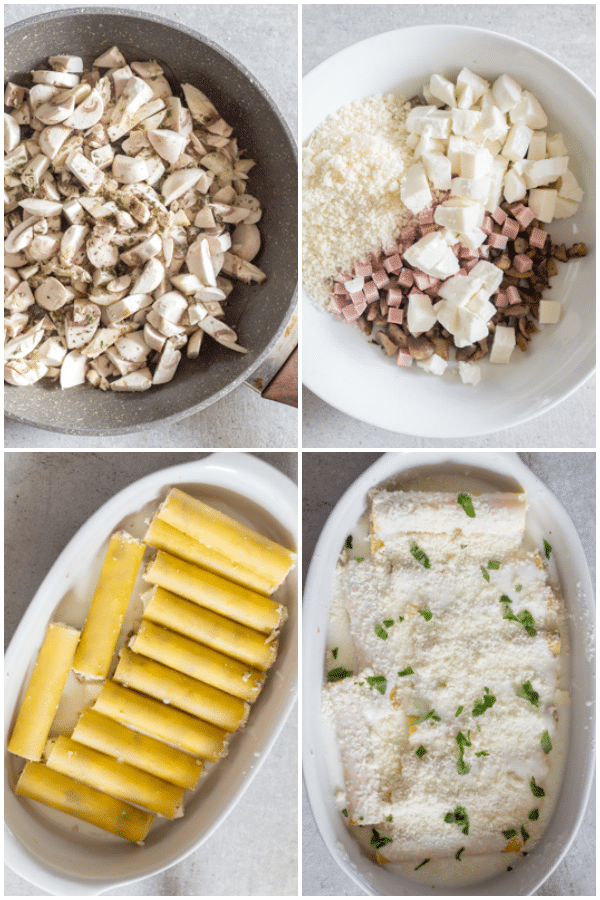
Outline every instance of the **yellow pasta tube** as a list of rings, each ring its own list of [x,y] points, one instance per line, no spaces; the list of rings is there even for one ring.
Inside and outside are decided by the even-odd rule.
[[[173,488],[155,516],[178,531],[192,538],[197,545],[192,549],[190,544],[170,533],[170,538],[181,551],[193,552],[189,559],[258,591],[270,594],[283,582],[295,559],[295,554],[291,551],[177,488]],[[177,549],[171,547],[172,552],[177,553]]]
[[[226,749],[227,732],[158,701],[128,689],[112,681],[106,681],[95,703],[94,709],[103,714],[210,761],[217,762]]]
[[[145,579],[185,598],[254,629],[269,634],[278,630],[285,620],[286,614],[285,608],[271,599],[234,583],[163,551],[158,551],[155,558],[151,560],[146,570]]]
[[[77,630],[61,623],[50,623],[48,627],[33,670],[8,746],[9,751],[26,759],[36,761],[40,760],[73,660],[80,634]]]
[[[193,791],[204,766],[200,759],[150,736],[130,728],[92,709],[88,708],[84,710],[78,721],[72,734],[73,740],[107,754],[120,759],[159,778],[188,790]]]
[[[92,678],[106,678],[108,674],[117,641],[145,549],[145,545],[125,532],[119,532],[112,535],[108,549],[85,623],[75,658],[73,668],[79,673]]]
[[[152,659],[200,681],[224,691],[248,702],[253,702],[258,695],[264,682],[264,674],[244,664],[181,635],[148,621],[144,621],[139,630],[129,643],[129,647],[136,653]]]
[[[155,817],[152,813],[145,811],[79,782],[70,777],[57,772],[38,762],[28,762],[22,772],[16,787],[17,794],[40,802],[45,805],[69,814],[123,838],[136,842],[144,840]]]
[[[249,707],[247,703],[222,691],[129,650],[125,648],[122,652],[114,677],[117,682],[163,701],[228,731],[232,732],[245,723],[249,713]]]
[[[77,742],[67,737],[61,736],[48,747],[46,762],[49,768],[69,776],[82,783],[125,801],[145,808],[169,818],[182,814],[183,789],[126,763]]]

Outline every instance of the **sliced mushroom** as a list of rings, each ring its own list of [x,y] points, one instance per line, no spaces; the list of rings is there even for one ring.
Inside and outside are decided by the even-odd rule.
[[[202,170],[197,169],[184,169],[178,170],[167,177],[162,186],[162,193],[165,205],[169,205],[197,184],[202,175]]]
[[[186,257],[186,263],[189,270],[199,278],[203,285],[216,287],[216,277],[211,257],[209,245],[207,239],[201,237],[192,244],[189,248]]]
[[[12,360],[4,365],[4,380],[10,384],[17,386],[28,386],[34,384],[46,375],[48,371],[48,367],[41,362],[24,359]]]
[[[4,112],[4,151],[7,153],[15,149],[18,145],[21,137],[20,126],[10,114]]]
[[[93,303],[83,300],[76,300],[65,319],[65,338],[68,350],[80,349],[89,344],[98,328],[101,316],[101,309]]]
[[[62,308],[75,297],[75,293],[71,288],[64,285],[54,277],[47,277],[37,288],[35,292],[35,299],[38,305],[44,310],[54,311]]]
[[[199,356],[204,334],[204,332],[200,327],[197,331],[193,332],[188,341],[186,353],[188,358],[193,359],[197,358]]]
[[[265,281],[266,275],[258,268],[251,263],[231,253],[226,251],[223,264],[223,270],[226,274],[246,283],[253,281],[260,283]]]
[[[42,329],[38,327],[26,332],[25,332],[10,340],[4,345],[4,359],[6,360],[26,358],[43,339],[44,333]]]
[[[94,89],[89,94],[76,108],[72,114],[65,120],[65,125],[80,130],[85,130],[90,128],[99,122],[102,117],[104,109],[104,103],[99,92]]]
[[[149,389],[152,385],[152,374],[148,368],[143,368],[122,377],[112,382],[110,386],[112,391],[144,391]]]
[[[60,373],[60,385],[62,389],[67,389],[85,383],[87,370],[89,365],[89,359],[78,350],[72,350],[66,354],[61,366]]]
[[[116,155],[113,160],[112,169],[112,174],[120,183],[129,184],[133,184],[140,181],[144,181],[148,174],[148,169],[146,160],[139,157],[131,157],[123,155]]]
[[[154,384],[163,384],[172,380],[181,359],[181,351],[175,348],[172,340],[167,340],[164,345],[154,373],[153,380]]]
[[[102,68],[111,68],[126,65],[126,61],[123,55],[117,46],[115,45],[94,60],[93,65]]]
[[[49,58],[49,64],[57,71],[62,72],[83,73],[83,61],[81,57],[65,55],[57,55]]]
[[[172,324],[180,325],[188,307],[187,301],[183,295],[176,291],[168,291],[152,304],[153,308],[159,316],[165,319]]]
[[[45,125],[56,125],[66,120],[73,112],[75,108],[75,100],[73,96],[59,103],[52,99],[42,104],[36,111],[36,118]]]
[[[238,224],[233,233],[231,240],[231,249],[233,254],[247,261],[251,261],[259,252],[261,245],[261,239],[259,230],[255,224],[244,224]]]
[[[158,287],[164,277],[165,271],[163,264],[155,257],[147,262],[142,273],[135,282],[132,289],[132,293],[141,293],[150,294]]]
[[[148,138],[151,144],[158,154],[166,161],[171,164],[175,163],[183,152],[188,142],[186,137],[174,131],[166,129],[157,129],[148,131]]]
[[[135,266],[141,265],[159,253],[162,248],[162,241],[158,234],[153,234],[152,236],[141,242],[129,250],[121,254],[121,260],[128,265]]]
[[[5,241],[4,249],[8,254],[18,253],[30,245],[33,239],[33,226],[38,222],[42,221],[41,217],[37,216],[33,216],[23,221],[12,230]]]
[[[237,337],[236,332],[224,323],[212,316],[208,315],[198,323],[200,328],[211,336],[215,340],[228,348],[241,353],[247,353],[247,350],[236,343]]]
[[[194,121],[202,125],[218,116],[217,110],[207,96],[194,86],[188,83],[183,83],[182,87],[187,105]]]
[[[115,347],[122,359],[134,363],[143,364],[146,360],[152,348],[146,342],[142,329],[125,335],[118,338],[115,343]]]

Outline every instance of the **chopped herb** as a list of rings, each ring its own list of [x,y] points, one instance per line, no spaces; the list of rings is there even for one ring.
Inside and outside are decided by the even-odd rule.
[[[488,569],[493,570],[498,570],[500,567],[500,562],[495,560],[492,560],[488,561]]]
[[[422,565],[427,569],[431,568],[429,559],[424,551],[419,548],[417,544],[414,541],[411,546],[410,551],[414,558]]]
[[[359,821],[363,821],[364,817],[362,815],[360,818],[359,816]]]
[[[434,709],[431,709],[420,721],[422,722],[428,719],[431,719],[435,721],[441,721],[440,717],[436,714]]]
[[[482,564],[480,567],[483,576],[485,580],[489,583],[490,581],[490,577],[488,572]]]
[[[455,714],[455,717],[457,717],[460,715],[464,708],[464,706],[459,706]]]
[[[529,611],[525,609],[520,612],[515,616],[512,612],[507,603],[504,610],[503,617],[504,619],[516,621],[524,627],[530,637],[536,636],[537,632],[535,625],[535,620]],[[505,602],[509,599],[507,597],[504,601],[501,597],[501,602]]]
[[[519,592],[522,590],[522,585],[520,584],[515,587],[515,589],[518,593]]]
[[[372,830],[372,836],[370,842],[371,846],[375,847],[377,849],[383,848],[386,844],[390,843],[394,840],[389,837],[380,835],[378,831],[374,827]]]
[[[355,555],[354,560],[358,563],[362,563],[360,562],[364,561],[364,557],[356,557]]]
[[[353,539],[352,535],[349,535],[346,540],[345,544],[345,548],[348,549],[353,549]]]
[[[342,667],[338,667],[333,669],[328,672],[327,678],[327,682],[330,683],[340,681],[349,676],[353,674],[353,672]]]
[[[552,548],[550,544],[544,538],[544,549],[546,558],[549,559],[552,552]]]
[[[445,815],[444,821],[449,824],[457,824],[461,829],[463,834],[468,835],[469,833],[469,818],[463,806],[457,806],[454,813],[450,812]]]
[[[375,625],[374,628],[375,633],[379,638],[383,640],[387,640],[388,636],[388,632],[384,629],[382,625]]]
[[[416,866],[414,870],[416,871],[426,864],[430,861],[430,858],[426,858],[417,866]]]
[[[366,681],[369,685],[371,690],[375,687],[375,688],[381,695],[385,695],[386,690],[387,686],[387,681],[386,676],[381,675],[377,676],[373,676],[367,677]]]
[[[475,518],[475,513],[471,496],[467,493],[462,492],[458,494],[457,499],[458,504],[462,507],[467,516],[471,518]]]
[[[533,706],[538,707],[539,705],[539,693],[534,690],[530,681],[528,681],[523,684],[521,688],[521,692],[518,690],[515,691],[518,696],[528,700]]]
[[[463,847],[460,848],[455,855],[455,859],[458,861],[461,861],[461,855],[465,849],[464,845]]]
[[[468,545],[466,544],[461,544],[460,547],[460,549],[464,549],[467,548]]]
[[[432,619],[433,615],[431,611],[426,607],[424,609],[420,610],[419,609],[419,614],[422,615],[425,620],[425,621],[429,621]]]
[[[426,750],[421,744],[418,749],[415,752],[418,757],[421,758],[428,752]]]
[[[523,825],[521,825],[521,830],[520,828],[522,839],[523,839],[523,843],[527,842],[530,836]]]
[[[484,690],[484,695],[482,699],[475,702],[472,712],[472,716],[476,717],[484,714],[486,710],[492,707],[495,703],[497,698],[489,692],[489,688],[485,687]]]
[[[409,675],[414,674],[414,672],[411,666],[410,666],[403,670],[398,672],[398,676],[400,677],[404,677]]]
[[[535,809],[530,812],[528,816],[529,820],[534,821],[538,820],[539,818],[539,809]]]
[[[398,620],[400,622],[404,621],[404,617],[402,616],[400,616]]]
[[[545,754],[549,754],[552,749],[552,745],[550,737],[547,730],[542,734],[541,741],[541,745],[543,750]]]
[[[545,790],[542,788],[536,785],[535,778],[533,775],[530,784],[531,790],[534,796],[540,798],[545,796]]]
[[[501,597],[499,602],[508,603],[512,603],[512,600],[505,594],[504,593]]]
[[[346,817],[348,817],[348,813],[346,808],[345,807],[342,811],[342,814]]]
[[[440,682],[439,685],[439,687],[446,687],[446,683],[442,682]]]
[[[504,837],[507,841],[511,839],[517,835],[517,831],[514,829],[510,829],[506,830],[503,830],[502,833]]]
[[[386,819],[387,822],[392,822],[393,818],[391,814],[387,816]]]
[[[457,763],[457,771],[459,775],[464,775],[469,773],[471,767],[464,760],[464,755],[465,747],[469,747],[472,745],[470,739],[470,732],[468,732],[466,738],[462,732],[459,732],[456,739],[459,749],[459,757]]]
[[[332,649],[332,655],[334,660],[337,659],[338,654],[338,650],[339,648],[335,647],[337,648]]]
[[[476,752],[475,755],[477,757],[482,757],[491,755],[486,751],[478,751],[480,752]]]

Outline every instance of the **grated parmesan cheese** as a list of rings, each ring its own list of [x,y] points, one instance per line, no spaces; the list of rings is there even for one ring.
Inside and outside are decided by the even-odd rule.
[[[406,120],[411,107],[403,97],[375,95],[368,98],[347,104],[326,119],[313,133],[303,151],[303,283],[316,305],[326,310],[329,297],[328,281],[340,270],[349,271],[356,258],[364,258],[365,252],[390,243],[411,216],[400,197],[400,180],[413,157],[407,142]]]

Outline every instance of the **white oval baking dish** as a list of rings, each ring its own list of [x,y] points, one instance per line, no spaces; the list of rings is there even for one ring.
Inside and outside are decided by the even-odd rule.
[[[362,890],[371,895],[490,896],[532,895],[562,860],[579,828],[586,806],[594,770],[594,640],[595,602],[585,556],[576,529],[559,501],[521,461],[516,453],[411,452],[385,454],[345,492],[332,512],[319,539],[308,574],[303,605],[303,767],[312,810],[325,843],[338,864]],[[438,888],[407,879],[368,860],[344,824],[334,797],[334,788],[324,747],[325,733],[319,711],[332,580],[339,551],[347,535],[367,507],[367,491],[395,475],[429,467],[477,475],[505,490],[513,489],[515,480],[527,493],[533,520],[543,521],[551,540],[566,608],[570,637],[570,682],[571,708],[567,757],[562,785],[552,819],[538,846],[513,871],[457,888],[445,885]]]
[[[278,597],[287,605],[289,616],[280,638],[280,651],[243,734],[235,736],[228,756],[209,772],[186,805],[185,817],[176,820],[156,819],[142,848],[80,823],[74,830],[76,820],[15,796],[13,788],[21,762],[5,751],[5,860],[13,871],[48,893],[65,896],[96,895],[164,870],[197,849],[232,810],[252,780],[276,740],[297,694],[298,618],[297,568],[293,569]],[[295,547],[297,539],[297,488],[288,478],[254,456],[236,453],[216,453],[203,459],[158,471],[128,486],[100,508],[75,535],[57,559],[35,595],[10,644],[5,659],[5,746],[19,697],[48,624],[60,602],[78,597],[87,576],[98,570],[108,536],[119,526],[143,529],[143,519],[154,510],[170,485],[177,484],[205,500],[223,504],[227,511],[273,539]]]

